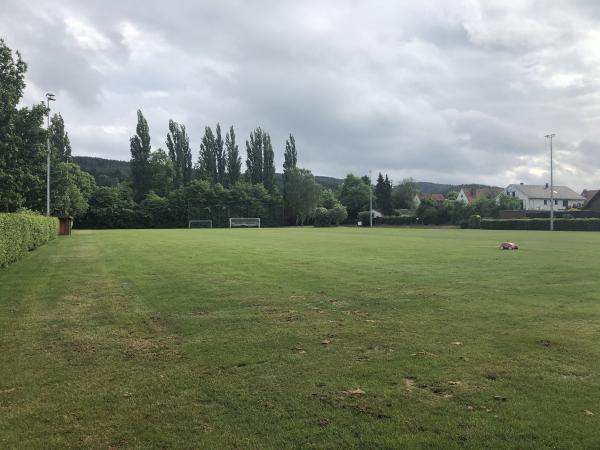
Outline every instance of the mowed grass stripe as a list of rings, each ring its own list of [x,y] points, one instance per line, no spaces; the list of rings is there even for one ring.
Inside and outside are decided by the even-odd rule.
[[[0,274],[1,347],[11,349],[0,356],[0,445],[9,448],[199,448],[363,448],[367,447],[521,448],[528,447],[593,448],[600,438],[598,430],[600,331],[599,282],[591,275],[600,268],[595,253],[600,237],[593,233],[506,232],[462,230],[348,229],[308,229],[80,231],[40,249]],[[519,252],[500,252],[496,244],[510,237],[522,245]]]

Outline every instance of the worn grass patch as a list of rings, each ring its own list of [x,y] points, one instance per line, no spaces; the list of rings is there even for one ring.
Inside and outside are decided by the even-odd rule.
[[[598,278],[600,234],[455,230],[337,229],[183,230],[80,231],[42,247],[0,273],[0,448],[449,448],[597,448],[600,441],[600,289]],[[500,252],[496,244],[507,239],[520,243],[519,252]]]

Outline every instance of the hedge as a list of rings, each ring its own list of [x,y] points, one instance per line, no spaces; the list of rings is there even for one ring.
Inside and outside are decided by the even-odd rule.
[[[550,219],[540,218],[536,219],[485,219],[481,220],[481,228],[495,230],[549,230],[550,226]],[[596,218],[580,219],[561,219],[554,219],[554,229],[558,231],[600,231],[600,219]]]
[[[416,216],[403,215],[399,216],[395,216],[373,217],[373,225],[394,225],[398,226],[403,225],[412,225],[416,223]],[[369,211],[359,212],[359,220],[361,220],[363,226],[369,226]]]
[[[19,259],[28,252],[44,244],[49,240],[54,238],[58,233],[58,219],[54,217],[48,217],[39,215],[20,213],[0,213],[0,267],[4,267],[13,262]]]

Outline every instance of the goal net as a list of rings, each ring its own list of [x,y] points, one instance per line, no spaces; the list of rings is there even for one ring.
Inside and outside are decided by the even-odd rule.
[[[189,229],[194,228],[212,228],[212,220],[190,220],[188,224]]]
[[[260,218],[229,218],[229,228],[260,228]]]

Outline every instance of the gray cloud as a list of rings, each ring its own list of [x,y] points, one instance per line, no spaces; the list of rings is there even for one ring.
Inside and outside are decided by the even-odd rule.
[[[291,131],[297,138],[301,164],[320,174],[342,176],[350,171],[362,175],[370,168],[387,172],[396,180],[406,177],[443,182],[483,182],[501,185],[519,181],[542,182],[548,177],[547,132],[557,132],[557,181],[578,189],[600,187],[600,141],[596,134],[600,124],[600,9],[595,1],[564,0],[551,3],[533,0],[384,1],[280,2],[275,1],[173,2],[146,1],[124,2],[60,2],[7,0],[3,5],[0,27],[9,47],[20,50],[29,66],[25,103],[38,102],[46,91],[57,92],[57,107],[65,117],[76,154],[129,159],[128,139],[135,129],[135,110],[141,108],[150,122],[154,148],[163,146],[169,117],[187,125],[196,154],[204,125],[234,125],[241,142],[258,124],[268,130],[277,146],[276,163],[281,166],[284,139]]]

